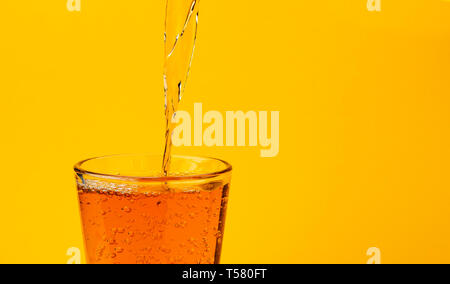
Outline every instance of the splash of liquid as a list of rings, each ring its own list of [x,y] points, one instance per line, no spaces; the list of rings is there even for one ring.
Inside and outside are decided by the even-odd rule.
[[[167,0],[165,32],[165,53],[164,76],[165,108],[166,123],[165,146],[163,164],[163,171],[164,175],[168,175],[170,167],[172,143],[172,136],[175,125],[174,123],[175,115],[184,92],[191,65],[194,52],[197,33],[199,9],[199,0]]]

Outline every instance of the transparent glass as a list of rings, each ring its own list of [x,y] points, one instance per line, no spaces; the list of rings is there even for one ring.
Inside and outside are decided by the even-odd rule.
[[[167,176],[161,174],[162,157],[146,155],[121,155],[90,159],[78,163],[75,168],[87,262],[93,264],[218,264],[220,259],[232,169],[231,165],[221,160],[209,158],[173,156],[171,166],[171,170]]]

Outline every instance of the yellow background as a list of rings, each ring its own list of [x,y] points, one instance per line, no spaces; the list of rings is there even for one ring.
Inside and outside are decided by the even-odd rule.
[[[275,158],[259,158],[259,148],[178,148],[175,153],[217,156],[235,165],[223,255],[223,263],[366,263],[368,247],[379,247],[383,263],[450,263],[450,136],[449,132],[450,114],[450,2],[435,0],[382,0],[382,13],[367,12],[365,0],[262,0],[202,0],[199,36],[193,67],[181,109],[192,112],[194,102],[202,102],[204,110],[280,111],[280,155]],[[68,247],[83,247],[72,165],[82,159],[106,154],[147,152],[161,153],[163,146],[163,28],[165,4],[164,0],[140,1],[82,0],[82,12],[67,12],[66,0],[48,1],[3,0],[0,12],[0,119],[1,123],[0,150],[1,195],[0,202],[0,263],[66,263]]]

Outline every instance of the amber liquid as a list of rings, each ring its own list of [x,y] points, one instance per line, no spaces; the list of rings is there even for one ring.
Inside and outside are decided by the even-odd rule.
[[[104,190],[86,189],[82,184],[78,187],[85,240],[85,244],[88,263],[95,264],[210,264],[219,263],[228,196],[228,185],[206,190],[184,192],[166,191],[155,193],[134,193],[130,194]]]

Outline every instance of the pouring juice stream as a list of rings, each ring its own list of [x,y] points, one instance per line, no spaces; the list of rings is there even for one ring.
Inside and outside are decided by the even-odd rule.
[[[172,134],[175,127],[173,120],[184,92],[191,65],[194,52],[197,33],[199,9],[199,0],[168,0],[166,10],[165,37],[165,52],[164,75],[165,109],[166,122],[165,145],[163,163],[162,167],[164,175],[169,175],[172,144]]]

